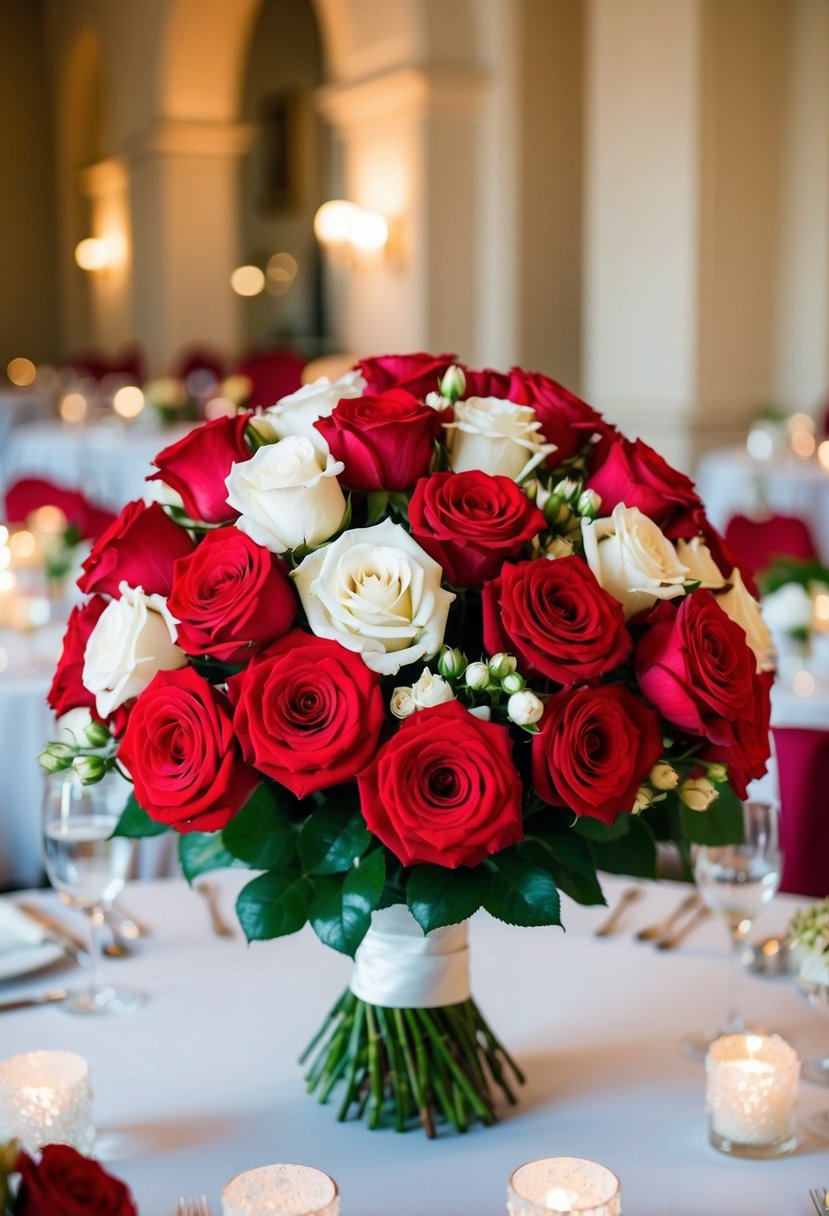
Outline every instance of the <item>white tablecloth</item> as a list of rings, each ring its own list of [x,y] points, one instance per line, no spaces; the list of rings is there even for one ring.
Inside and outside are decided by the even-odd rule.
[[[1,458],[3,484],[8,485],[19,477],[29,476],[44,477],[66,487],[79,489],[100,506],[117,511],[129,500],[144,496],[146,475],[152,471],[152,460],[159,451],[180,439],[191,427],[187,424],[165,429],[140,422],[128,427],[113,420],[107,423],[78,427],[52,421],[17,426],[5,441]]]
[[[491,1022],[530,1076],[519,1103],[497,1126],[427,1142],[420,1132],[369,1131],[359,1123],[337,1124],[333,1104],[323,1107],[304,1093],[297,1057],[349,976],[350,962],[321,946],[309,930],[284,940],[251,945],[212,937],[203,901],[179,882],[135,884],[123,896],[126,904],[155,928],[133,959],[107,963],[112,980],[143,989],[150,1000],[133,1018],[87,1021],[51,1008],[2,1015],[3,1054],[43,1047],[79,1050],[91,1062],[100,1153],[132,1188],[142,1216],[171,1216],[178,1195],[206,1192],[217,1216],[222,1184],[240,1170],[275,1161],[305,1162],[326,1170],[339,1181],[343,1216],[499,1216],[504,1212],[506,1179],[517,1164],[546,1155],[576,1155],[602,1161],[620,1175],[627,1216],[795,1216],[808,1211],[807,1188],[829,1181],[827,1148],[805,1137],[794,1157],[770,1163],[726,1159],[707,1144],[703,1068],[681,1056],[677,1043],[684,1032],[718,1022],[726,1006],[726,931],[720,923],[707,923],[673,954],[632,941],[631,932],[677,904],[681,891],[673,884],[646,885],[646,895],[626,913],[622,933],[602,940],[591,933],[606,911],[565,906],[567,930],[509,928],[480,913],[471,928],[473,990]],[[757,1019],[770,1019],[806,1059],[826,1049],[829,1031],[787,980],[745,977],[744,1006]],[[757,935],[783,929],[795,901],[781,896],[761,915]],[[829,1090],[802,1085],[801,1117],[829,1106]],[[55,973],[0,985],[2,996],[54,986]],[[612,901],[623,884],[611,879],[604,883]],[[222,883],[238,887],[240,875],[228,872]],[[225,887],[223,905],[231,913],[232,893]]]
[[[791,457],[776,458],[767,462],[759,462],[751,458],[743,447],[713,450],[700,459],[696,474],[697,487],[711,521],[718,529],[723,530],[732,516],[738,514],[751,515],[763,505],[773,512],[802,518],[808,523],[824,561],[829,561],[829,474],[815,461],[804,461]]]

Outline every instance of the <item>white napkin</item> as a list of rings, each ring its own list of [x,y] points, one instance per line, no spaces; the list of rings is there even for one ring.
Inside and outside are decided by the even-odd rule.
[[[44,937],[44,931],[39,924],[19,910],[10,900],[0,898],[0,954],[7,953],[26,947],[40,944]]]

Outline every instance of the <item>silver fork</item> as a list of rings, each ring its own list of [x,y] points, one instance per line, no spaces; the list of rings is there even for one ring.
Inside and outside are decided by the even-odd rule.
[[[199,1197],[183,1197],[179,1199],[176,1211],[176,1216],[210,1216],[210,1212],[207,1198],[204,1194]]]
[[[809,1194],[813,1204],[816,1216],[826,1216],[829,1211],[829,1203],[826,1202],[829,1197],[829,1191],[825,1188],[819,1189],[810,1189]]]

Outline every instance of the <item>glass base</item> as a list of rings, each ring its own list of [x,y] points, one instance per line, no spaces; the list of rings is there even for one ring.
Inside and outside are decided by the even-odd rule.
[[[820,1085],[829,1085],[829,1057],[825,1058],[802,1062],[802,1074],[803,1078]]]
[[[60,1004],[60,1008],[66,1012],[88,1016],[118,1016],[135,1012],[146,1002],[145,994],[126,989],[115,988],[107,986],[94,992],[81,992],[70,995]]]
[[[750,1159],[774,1159],[789,1155],[797,1148],[797,1139],[794,1133],[784,1140],[769,1145],[755,1144],[740,1144],[720,1135],[713,1127],[709,1127],[709,1143],[720,1152],[728,1155]]]
[[[809,1129],[813,1134],[822,1139],[829,1140],[829,1110],[825,1110],[811,1117],[808,1122]]]

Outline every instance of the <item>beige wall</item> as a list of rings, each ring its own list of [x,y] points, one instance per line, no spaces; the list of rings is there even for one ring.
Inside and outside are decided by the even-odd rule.
[[[49,119],[49,97],[43,86],[48,76],[41,31],[41,5],[35,0],[5,0],[0,6],[0,162],[3,182],[0,199],[0,370],[14,357],[25,356],[37,361],[53,361],[57,356],[56,262],[54,177],[52,170],[53,150]]]

